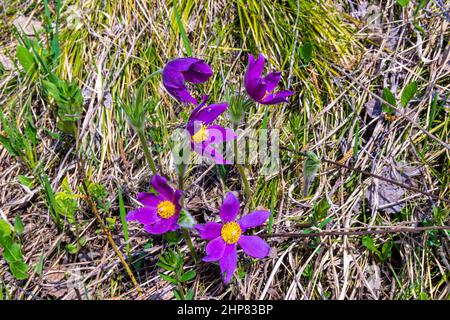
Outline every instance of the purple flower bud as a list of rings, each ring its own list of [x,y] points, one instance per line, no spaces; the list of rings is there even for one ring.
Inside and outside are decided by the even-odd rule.
[[[186,81],[196,84],[202,83],[208,80],[212,75],[212,71],[208,64],[206,64],[203,60],[190,57],[185,58],[178,58],[170,61],[164,68],[162,74],[163,83],[168,92],[176,99],[184,103],[184,104],[191,103],[197,106],[197,101],[192,97],[185,84]]]
[[[294,93],[290,91],[280,91],[276,93],[274,91],[280,81],[281,73],[279,72],[274,72],[262,77],[262,73],[264,66],[264,56],[260,53],[257,60],[254,59],[253,55],[249,54],[248,63],[248,68],[245,77],[245,87],[248,94],[253,100],[259,103],[267,105],[280,104],[278,103],[288,102],[287,98]]]

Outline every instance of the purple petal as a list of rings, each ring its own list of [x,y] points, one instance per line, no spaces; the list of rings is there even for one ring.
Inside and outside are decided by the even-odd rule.
[[[225,141],[229,141],[233,140],[237,138],[237,134],[231,129],[226,129],[218,125],[212,125],[207,128],[208,135],[208,139],[204,142],[208,144],[213,143],[213,144],[217,143],[220,143]]]
[[[230,244],[226,245],[225,250],[223,254],[223,257],[220,259],[219,264],[225,284],[228,284],[232,278],[234,272],[237,266],[237,255],[236,244]]]
[[[225,222],[235,221],[235,220],[240,208],[240,204],[238,200],[235,195],[231,192],[228,192],[226,195],[222,205],[219,212],[222,221]]]
[[[204,61],[200,59],[188,57],[189,58],[177,58],[167,63],[162,73],[162,77],[163,83],[169,93],[178,100],[186,103],[190,102],[197,105],[196,101],[191,95],[187,89],[185,81],[196,83],[201,83],[207,80],[212,75],[212,71]]]
[[[203,259],[203,261],[208,262],[220,260],[224,254],[225,249],[226,245],[225,241],[220,237],[218,237],[211,241],[210,241],[206,247],[206,251],[207,255]]]
[[[188,122],[191,123],[195,121],[201,122],[201,124],[207,125],[211,123],[221,114],[228,108],[228,104],[226,103],[221,103],[217,104],[213,104],[197,109],[197,108],[192,112]]]
[[[172,218],[166,219],[161,219],[157,222],[151,225],[146,225],[144,228],[146,231],[152,234],[162,234],[167,232],[176,230],[178,227],[176,220],[177,218],[170,217]]]
[[[167,180],[163,177],[158,175],[155,175],[152,180],[151,183],[152,187],[159,193],[159,197],[162,199],[167,200],[172,200],[174,197],[174,191],[172,187],[171,187],[167,184]]]
[[[262,225],[269,217],[270,216],[270,212],[266,210],[262,210],[264,211],[255,211],[243,217],[238,221],[241,227],[242,231],[243,232],[250,228],[251,228]]]
[[[211,77],[213,73],[211,69],[208,64],[207,64],[202,60],[200,60],[192,64],[188,70],[183,72],[186,81],[196,84],[202,83],[206,81]]]
[[[246,74],[246,78],[251,79],[260,79],[263,71],[265,61],[264,57],[260,52],[256,61],[253,56],[253,55],[249,54],[248,63],[248,68]]]
[[[211,159],[216,164],[221,164],[226,165],[224,164],[229,164],[229,162],[225,160],[221,154],[216,149],[209,145],[205,143],[199,144],[200,143],[195,143],[194,142],[193,147],[194,152],[195,152],[206,158]]]
[[[267,242],[261,239],[260,237],[256,236],[246,236],[242,235],[238,241],[239,244],[247,255],[248,255],[255,258],[264,258],[268,256],[269,255],[270,247],[267,243]]]
[[[262,101],[258,101],[262,104],[267,105],[271,105],[281,103],[285,103],[289,102],[288,99],[288,97],[294,94],[293,92],[289,91],[281,91],[275,94],[268,94]]]
[[[187,89],[186,87],[185,89],[177,91],[175,94],[171,94],[176,98],[178,97],[178,100],[182,101],[184,104],[191,103],[195,105],[197,105],[197,101],[196,100],[190,93]],[[170,94],[170,91],[169,92]]]
[[[162,201],[163,201],[161,198],[152,193],[149,193],[143,192],[139,194],[138,193],[137,200],[145,206],[150,207],[157,207],[158,204]]]
[[[185,103],[189,102],[197,104],[197,102],[190,94],[184,82],[184,77],[178,70],[168,69],[164,69],[162,77],[163,79],[163,83],[167,91],[176,99]]]
[[[275,72],[268,74],[264,79],[265,84],[266,82],[266,91],[270,93],[277,87],[281,77],[281,73],[279,72]]]
[[[221,233],[222,225],[216,222],[209,222],[205,224],[197,224],[194,228],[198,231],[201,238],[209,240],[214,239],[221,236]]]
[[[153,224],[159,221],[160,217],[157,215],[156,208],[152,207],[142,207],[144,208],[139,208],[135,210],[128,213],[126,217],[126,221],[137,221],[140,223],[145,224],[143,225]]]

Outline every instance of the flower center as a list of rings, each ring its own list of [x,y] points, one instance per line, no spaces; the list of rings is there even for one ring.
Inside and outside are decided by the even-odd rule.
[[[236,222],[228,222],[223,225],[223,226],[221,230],[221,235],[224,241],[228,244],[232,244],[236,243],[239,239],[242,233],[242,231],[240,225]]]
[[[269,93],[270,92],[266,90],[265,94],[264,95],[261,99],[262,100],[264,100],[267,96]]]
[[[203,142],[204,141],[208,138],[208,134],[207,127],[204,125],[202,125],[199,131],[192,136],[192,140],[197,143]]]
[[[166,219],[171,217],[175,214],[176,210],[175,206],[171,201],[167,201],[167,200],[159,203],[157,207],[157,212],[159,216]]]

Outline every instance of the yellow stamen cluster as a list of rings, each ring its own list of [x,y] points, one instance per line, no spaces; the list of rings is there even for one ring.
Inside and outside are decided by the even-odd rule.
[[[205,141],[208,137],[208,131],[206,126],[204,125],[202,125],[199,131],[192,136],[192,140],[196,143],[199,143]]]
[[[171,217],[175,214],[176,210],[175,206],[171,201],[167,201],[167,200],[159,203],[157,207],[157,212],[160,217],[166,219]]]
[[[221,235],[224,241],[228,244],[232,244],[236,243],[239,239],[242,233],[242,231],[240,225],[236,222],[228,222],[223,225],[223,226],[221,230]]]

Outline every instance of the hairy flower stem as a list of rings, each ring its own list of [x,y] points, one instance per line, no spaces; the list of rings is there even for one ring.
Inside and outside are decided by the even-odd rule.
[[[182,232],[187,244],[190,251],[193,257],[195,264],[198,264],[199,262],[198,257],[193,245],[192,240],[189,233],[189,230],[185,228],[182,228]]]
[[[238,150],[237,139],[236,139],[233,141],[234,145],[234,151],[236,164],[240,173],[244,186],[245,191],[246,195],[247,201],[249,201],[251,197],[251,192],[247,177],[246,178],[245,169],[239,162]],[[234,125],[234,130],[236,133],[237,129],[237,125]]]
[[[186,241],[186,243],[189,249],[194,260],[195,264],[198,264],[199,262],[197,254],[193,245],[191,237],[189,233],[189,230],[185,228],[181,228],[182,232],[183,235]],[[178,188],[179,190],[183,190],[184,186],[184,170],[179,170],[178,173]],[[184,203],[184,199],[182,194],[180,201],[181,206],[183,207]]]
[[[184,290],[181,282],[178,281],[178,289],[180,296],[181,300],[185,300]]]
[[[156,175],[157,173],[156,166],[152,156],[152,154],[149,148],[148,147],[143,131],[140,129],[137,130],[137,131],[142,147],[143,147],[146,159],[149,164],[153,174]]]

